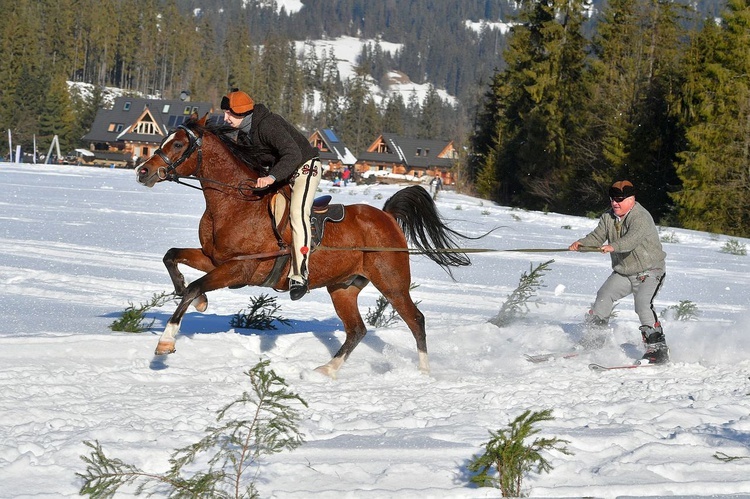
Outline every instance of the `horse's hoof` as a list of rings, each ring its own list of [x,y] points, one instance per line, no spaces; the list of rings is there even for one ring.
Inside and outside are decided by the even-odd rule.
[[[176,352],[175,343],[173,342],[159,342],[155,351],[155,355],[166,355],[171,354]]]
[[[332,369],[329,365],[324,365],[316,368],[314,371],[335,380],[336,378],[337,371]]]
[[[205,294],[200,295],[200,296],[193,300],[192,304],[196,310],[197,310],[202,313],[206,311],[208,306],[208,300]]]

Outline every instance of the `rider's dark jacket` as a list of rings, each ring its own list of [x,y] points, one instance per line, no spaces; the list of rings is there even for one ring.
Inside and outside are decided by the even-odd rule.
[[[270,111],[263,104],[255,104],[253,112],[244,118],[239,128],[236,140],[238,144],[253,147],[257,152],[261,165],[267,170],[269,175],[280,181],[288,178],[303,164],[319,155],[319,151],[309,143],[305,136],[281,116]]]

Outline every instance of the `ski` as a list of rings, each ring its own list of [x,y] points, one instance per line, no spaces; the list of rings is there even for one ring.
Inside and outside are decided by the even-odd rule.
[[[545,362],[556,359],[567,359],[577,357],[582,353],[579,351],[569,351],[567,352],[557,352],[533,355],[525,354],[526,360],[533,363],[540,363]]]
[[[642,364],[634,364],[620,365],[606,366],[594,363],[588,365],[588,367],[593,371],[597,372],[601,372],[610,370],[631,369],[647,367],[653,367],[659,364],[650,364],[646,363]]]

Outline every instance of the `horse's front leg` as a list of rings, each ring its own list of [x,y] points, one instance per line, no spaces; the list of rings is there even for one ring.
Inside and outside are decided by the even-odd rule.
[[[257,262],[243,262],[233,261],[215,267],[205,275],[185,287],[182,298],[175,311],[169,320],[159,340],[155,353],[157,355],[171,354],[175,352],[176,337],[180,330],[181,322],[191,303],[202,297],[205,299],[205,294],[210,291],[236,285],[241,285],[249,283],[249,278],[257,266]]]
[[[203,252],[200,248],[172,248],[163,256],[163,261],[171,279],[177,296],[184,297],[187,286],[183,275],[178,268],[178,264],[183,264],[200,271],[207,273],[212,271],[215,267],[213,263]],[[206,296],[203,294],[198,296],[191,302],[199,312],[203,312],[207,309],[208,301]]]

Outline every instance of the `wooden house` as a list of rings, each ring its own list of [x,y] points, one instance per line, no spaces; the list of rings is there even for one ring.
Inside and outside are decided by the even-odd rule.
[[[324,172],[330,172],[330,174],[340,173],[346,167],[354,167],[357,159],[346,146],[331,129],[316,129],[308,139],[310,143],[320,151],[320,157]]]
[[[182,100],[163,100],[129,97],[117,97],[111,109],[99,109],[91,129],[82,139],[88,143],[88,148],[94,155],[94,163],[113,164],[117,166],[131,166],[139,160],[150,157],[170,130],[180,125],[194,113],[200,116],[213,111],[213,105],[206,102],[193,102]]]
[[[360,175],[369,172],[385,172],[404,175],[419,179],[426,175],[431,176],[439,175],[447,186],[453,182],[451,169],[457,157],[457,153],[452,141],[407,138],[395,134],[383,133],[365,151],[357,156],[356,170]]]

